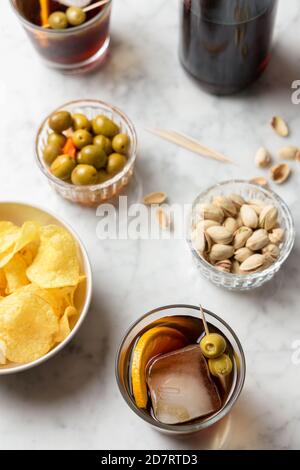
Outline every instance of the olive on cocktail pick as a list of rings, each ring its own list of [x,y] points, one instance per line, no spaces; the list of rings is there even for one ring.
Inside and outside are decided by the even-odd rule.
[[[51,14],[48,19],[49,25],[52,29],[66,29],[68,26],[68,21],[67,17],[65,13],[60,11],[56,11]]]
[[[213,359],[218,357],[222,355],[225,351],[227,346],[224,337],[217,333],[210,333],[207,324],[202,306],[199,307],[201,312],[204,325],[205,332],[205,336],[201,339],[200,343],[200,347],[202,352],[205,357],[209,359]]]
[[[221,378],[219,377],[224,377],[230,374],[232,370],[233,366],[232,362],[230,358],[227,354],[222,354],[222,355],[216,358],[210,359],[208,361],[209,369],[212,375]]]
[[[83,9],[75,6],[72,6],[67,9],[66,14],[67,19],[69,24],[73,26],[78,26],[84,23],[86,19],[86,14]]]

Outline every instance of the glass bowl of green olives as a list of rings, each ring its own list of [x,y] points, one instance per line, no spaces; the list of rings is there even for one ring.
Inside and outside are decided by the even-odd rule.
[[[295,230],[292,214],[286,203],[272,190],[244,180],[231,180],[216,184],[197,196],[193,203],[188,228],[187,240],[195,263],[202,276],[219,286],[231,290],[244,291],[263,286],[265,282],[270,281],[279,270],[290,254],[295,240]]]
[[[122,111],[115,107],[98,100],[80,100],[67,103],[54,111],[44,119],[38,131],[35,142],[36,160],[39,167],[53,189],[63,197],[73,202],[89,206],[96,206],[118,196],[128,184],[133,174],[137,152],[137,137],[134,125]]]

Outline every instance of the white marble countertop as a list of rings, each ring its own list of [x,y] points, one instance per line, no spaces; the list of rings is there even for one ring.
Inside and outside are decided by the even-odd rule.
[[[299,29],[300,25],[299,0],[280,1],[273,60],[264,76],[254,87],[236,97],[218,98],[205,94],[188,78],[179,65],[177,55],[178,12],[176,0],[115,0],[112,25],[112,44],[110,60],[102,70],[89,76],[65,76],[45,68],[39,61],[6,1],[0,4],[1,53],[0,96],[1,118],[0,199],[11,199],[37,203],[56,212],[72,225],[84,241],[91,257],[94,276],[94,297],[88,317],[80,332],[67,349],[44,365],[25,373],[0,378],[0,448],[118,449],[199,449],[203,448],[242,449],[295,449],[300,447],[300,365],[292,364],[293,342],[300,339],[299,302],[300,273],[299,260],[300,245],[298,239],[292,255],[272,282],[250,293],[233,293],[219,289],[201,278],[193,266],[185,241],[99,241],[96,236],[97,217],[94,209],[87,209],[67,203],[50,189],[33,161],[33,140],[37,126],[46,113],[68,100],[86,97],[97,98],[113,103],[125,110],[138,126],[139,139],[138,182],[140,191],[165,190],[173,202],[190,202],[202,189],[221,180],[257,176],[252,156],[262,143],[274,151],[283,143],[267,125],[274,113],[284,116],[293,130],[289,141],[299,145],[300,106],[291,103],[291,82],[300,78]],[[199,303],[199,301],[230,323],[244,346],[248,368],[244,391],[232,413],[218,428],[193,437],[176,439],[162,435],[149,428],[130,411],[119,394],[114,375],[115,353],[122,334],[131,322],[151,308],[170,303]],[[203,159],[150,136],[142,129],[156,125],[185,131],[234,158],[240,166],[226,166]],[[295,218],[296,228],[300,228],[299,198],[300,170],[294,165],[294,173],[288,183],[276,189],[289,205]]]

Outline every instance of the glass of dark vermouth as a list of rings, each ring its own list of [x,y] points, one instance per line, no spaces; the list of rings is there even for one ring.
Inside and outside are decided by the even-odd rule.
[[[180,49],[179,53],[181,62],[185,69],[195,78],[206,91],[219,95],[231,94],[237,92],[251,84],[262,74],[270,61],[272,40],[278,0],[180,0]]]
[[[46,65],[64,72],[84,72],[89,71],[102,64],[107,56],[110,42],[109,27],[112,2],[111,1],[90,11],[86,15],[86,21],[78,26],[64,29],[53,29],[43,26],[42,22],[41,5],[40,0],[10,0],[14,10],[35,48]],[[66,12],[68,7],[56,0],[47,0],[47,7],[50,14],[54,12]],[[97,2],[99,0],[91,0],[90,4]]]
[[[174,434],[187,434],[203,430],[217,423],[228,414],[236,402],[242,390],[245,378],[246,366],[242,347],[237,337],[230,327],[220,318],[204,308],[205,320],[210,333],[207,335],[199,307],[190,305],[171,305],[158,308],[148,313],[135,322],[123,338],[116,360],[116,376],[120,391],[127,404],[138,416],[158,430]]]

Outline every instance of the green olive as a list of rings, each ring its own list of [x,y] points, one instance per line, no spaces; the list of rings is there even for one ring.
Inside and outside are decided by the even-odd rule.
[[[57,133],[61,133],[66,130],[72,126],[72,117],[70,113],[66,111],[60,111],[53,113],[49,120],[49,125],[52,130]]]
[[[51,165],[56,158],[60,155],[62,151],[60,146],[53,144],[47,144],[44,149],[43,154],[44,161],[49,165]]]
[[[203,354],[206,358],[215,358],[223,354],[226,349],[226,342],[224,338],[224,337],[219,334],[215,333],[211,333],[207,335],[206,335],[201,339],[200,343],[200,347]]]
[[[217,377],[220,376],[226,376],[230,374],[232,370],[233,366],[232,361],[228,355],[226,354],[222,354],[222,355],[216,358],[209,359],[208,361],[209,369],[212,375]]]
[[[92,185],[97,183],[97,180],[98,176],[97,171],[94,166],[89,165],[85,164],[78,164],[74,169],[71,176],[71,180],[74,185]]]
[[[75,145],[78,149],[81,149],[86,146],[92,144],[93,140],[91,133],[84,129],[80,129],[76,131],[75,131],[72,137]]]
[[[97,183],[99,183],[100,184],[105,182],[111,178],[110,174],[109,176],[108,173],[104,170],[99,170],[98,173]]]
[[[58,11],[56,11],[51,14],[48,19],[49,24],[52,29],[66,29],[68,26],[68,22],[66,14],[62,12]]]
[[[66,137],[62,134],[54,132],[50,133],[52,134],[49,134],[47,142],[49,144],[53,144],[58,146],[62,149],[66,142]]]
[[[105,136],[109,138],[112,138],[119,133],[119,126],[106,116],[104,115],[97,115],[92,121],[92,125],[94,134],[98,135],[100,134]]]
[[[114,151],[118,153],[126,155],[128,152],[130,145],[130,140],[128,135],[126,134],[118,134],[113,138],[112,142],[112,146]]]
[[[79,113],[77,113],[73,115],[73,126],[76,132],[76,130],[84,129],[88,131],[91,129],[91,123],[87,117],[83,114]]]
[[[106,168],[109,175],[114,175],[118,173],[122,170],[125,165],[127,161],[126,157],[124,155],[116,153],[112,153],[108,158],[107,168]]]
[[[82,8],[71,6],[66,11],[66,13],[67,19],[70,25],[74,26],[78,26],[85,22],[86,18],[86,14]]]
[[[102,135],[98,135],[94,137],[93,141],[94,145],[100,146],[99,147],[103,150],[104,150],[107,155],[109,155],[111,154],[113,150],[112,148],[112,144],[110,139]]]
[[[77,160],[79,164],[86,164],[94,166],[97,169],[103,168],[106,164],[107,160],[107,156],[105,152],[99,147],[95,145],[89,145],[82,148],[82,149],[77,156]]]
[[[60,155],[55,159],[50,168],[52,174],[58,178],[63,179],[61,180],[66,180],[70,179],[71,174],[74,169],[76,165],[75,161],[71,156],[67,155]]]

